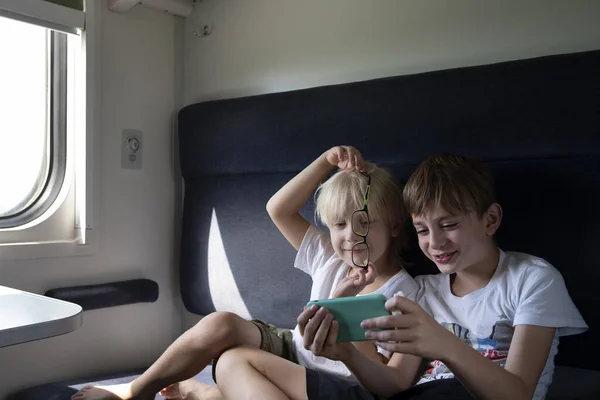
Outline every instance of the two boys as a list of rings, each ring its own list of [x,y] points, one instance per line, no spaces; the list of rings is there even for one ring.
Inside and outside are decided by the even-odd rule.
[[[421,250],[440,270],[441,274],[416,277],[420,289],[415,302],[397,296],[387,301],[386,308],[403,313],[364,321],[362,327],[370,329],[366,335],[383,348],[394,352],[387,365],[377,364],[362,355],[348,343],[336,343],[337,324],[326,310],[313,307],[304,311],[298,319],[305,346],[315,354],[342,361],[359,381],[360,385],[300,367],[245,348],[232,349],[223,355],[216,372],[220,389],[226,398],[300,399],[305,398],[376,399],[380,397],[399,399],[471,398],[490,399],[543,399],[550,384],[560,336],[581,333],[588,328],[569,296],[560,273],[543,259],[521,253],[505,252],[497,247],[493,237],[502,220],[502,209],[496,201],[492,175],[484,165],[461,156],[441,155],[426,159],[412,174],[404,189],[404,201],[411,214]],[[421,359],[427,360],[428,366],[424,373],[417,373]],[[391,330],[375,330],[375,328],[396,328]]]

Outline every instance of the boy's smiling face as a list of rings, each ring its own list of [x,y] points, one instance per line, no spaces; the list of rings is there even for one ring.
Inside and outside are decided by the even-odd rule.
[[[482,217],[478,217],[474,211],[467,213],[452,213],[439,206],[430,206],[423,215],[413,215],[413,223],[418,236],[419,246],[425,255],[434,262],[442,273],[449,274],[474,269],[486,266],[489,261],[494,259],[496,246],[493,237],[500,223],[502,213],[499,205],[494,203]]]

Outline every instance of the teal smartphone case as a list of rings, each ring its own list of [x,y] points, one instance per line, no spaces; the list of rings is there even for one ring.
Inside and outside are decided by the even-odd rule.
[[[390,315],[390,314],[385,308],[386,296],[379,294],[372,294],[370,295],[311,301],[307,304],[307,308],[313,304],[327,308],[332,314],[335,320],[339,322],[339,330],[337,342],[360,341],[368,340],[365,336],[366,330],[360,327],[361,322],[366,319]]]

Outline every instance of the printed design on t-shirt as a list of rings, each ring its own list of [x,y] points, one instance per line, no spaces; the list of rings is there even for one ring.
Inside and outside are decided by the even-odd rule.
[[[446,323],[442,322],[441,325],[451,332],[468,345],[479,352],[484,356],[503,368],[505,367],[507,356],[514,330],[509,321],[498,321],[491,328],[485,331],[491,331],[488,337],[479,337],[466,328],[456,323]],[[429,363],[429,367],[424,373],[418,383],[441,379],[453,378],[454,374],[441,360],[434,360]]]

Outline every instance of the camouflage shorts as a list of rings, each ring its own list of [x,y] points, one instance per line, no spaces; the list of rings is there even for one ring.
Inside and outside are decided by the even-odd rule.
[[[298,360],[294,349],[292,331],[288,329],[282,329],[258,319],[254,319],[249,322],[254,324],[259,330],[261,334],[261,342],[260,349],[280,357],[288,360],[297,364]],[[212,376],[216,384],[216,367],[219,357],[218,357],[213,360],[212,367]]]

